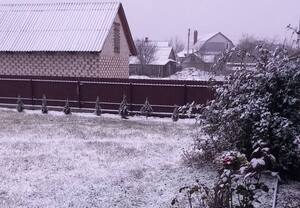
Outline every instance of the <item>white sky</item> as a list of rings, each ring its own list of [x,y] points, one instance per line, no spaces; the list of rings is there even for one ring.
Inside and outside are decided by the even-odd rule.
[[[186,42],[188,28],[199,30],[199,35],[214,32],[222,32],[235,42],[241,38],[243,34],[249,34],[259,37],[263,37],[280,40],[285,38],[291,39],[291,32],[287,31],[285,27],[289,24],[298,26],[300,18],[300,0],[120,0],[123,4],[134,38],[148,37],[155,40],[167,40],[176,35]],[[30,2],[34,3],[39,2],[55,2],[94,1],[100,0],[1,0],[0,3],[11,3],[15,2],[19,3]]]

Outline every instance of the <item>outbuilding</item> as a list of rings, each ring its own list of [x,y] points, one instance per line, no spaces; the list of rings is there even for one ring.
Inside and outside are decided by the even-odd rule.
[[[129,78],[129,57],[136,54],[136,49],[134,43],[122,4],[117,2],[85,2],[83,3],[49,3],[27,4],[4,4],[0,5],[0,75],[15,76],[87,77],[96,78]]]

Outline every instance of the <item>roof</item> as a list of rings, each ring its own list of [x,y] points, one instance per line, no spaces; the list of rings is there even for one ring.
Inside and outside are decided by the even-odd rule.
[[[173,48],[165,44],[165,42],[153,42],[157,47],[154,57],[154,60],[148,65],[165,65],[170,62],[176,62],[175,60],[171,59],[170,58],[171,55],[173,51]],[[140,62],[137,57],[131,57],[130,60],[130,64],[139,64]]]
[[[203,36],[201,36],[201,37],[192,47],[192,49],[199,51],[204,44],[211,39],[218,35],[220,35],[224,37],[226,39],[233,44],[231,40],[224,35],[223,33],[219,32],[213,32],[215,33],[210,33]]]
[[[75,52],[79,51],[100,52],[108,35],[117,14],[119,14],[124,29],[131,53],[136,55],[136,50],[134,44],[125,15],[122,4],[118,2],[91,2],[83,3],[51,3],[29,4],[4,4],[0,5],[0,51],[20,52],[37,51],[71,51]]]

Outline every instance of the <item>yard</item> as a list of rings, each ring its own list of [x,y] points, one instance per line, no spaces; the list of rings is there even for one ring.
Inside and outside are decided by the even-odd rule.
[[[70,116],[66,116],[59,112],[41,115],[39,111],[29,111],[25,113],[18,113],[13,110],[0,109],[0,194],[0,207],[109,207],[169,207],[172,199],[180,187],[188,185],[198,178],[211,183],[214,179],[214,172],[206,169],[197,170],[186,167],[182,163],[182,149],[189,146],[192,142],[191,131],[195,130],[193,121],[181,121],[174,123],[169,119],[159,119],[151,118],[147,120],[143,117],[132,118],[128,120],[121,120],[119,116],[105,115],[98,117],[91,114],[74,114]]]
[[[59,112],[50,112],[50,115],[41,115],[40,111],[28,111],[24,113],[18,113],[14,110],[0,109],[0,207],[26,208],[47,207],[98,207],[102,208],[111,207],[145,207],[149,208],[170,207],[171,200],[175,197],[181,187],[194,184],[196,178],[212,187],[216,174],[211,168],[203,167],[196,169],[190,168],[185,165],[182,158],[183,149],[189,148],[193,141],[193,134],[196,130],[194,120],[181,120],[175,124],[170,118],[160,119],[156,118],[132,117],[128,120],[122,120],[116,115],[104,115],[98,118],[92,114],[74,114],[68,117]],[[291,183],[280,186],[278,197],[278,207],[297,207],[300,200],[300,183]],[[273,195],[273,180],[268,180],[270,189],[269,194],[261,198],[261,208],[270,208]]]

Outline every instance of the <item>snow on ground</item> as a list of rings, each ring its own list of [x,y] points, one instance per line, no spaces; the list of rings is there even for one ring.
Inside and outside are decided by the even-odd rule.
[[[198,170],[186,167],[182,162],[182,149],[187,147],[193,142],[190,132],[194,130],[194,124],[191,120],[174,123],[169,119],[165,119],[137,117],[122,121],[117,115],[105,115],[98,117],[91,114],[74,114],[68,117],[59,112],[52,112],[48,115],[41,115],[39,111],[28,111],[24,113],[18,113],[13,110],[0,109],[0,203],[0,207],[61,207],[155,207],[169,207],[172,199],[178,192],[180,187],[191,184],[197,178],[211,185],[215,175],[214,171],[204,168]]]
[[[211,79],[215,79],[217,81],[223,81],[225,80],[225,76],[221,75],[213,75],[213,74],[206,71],[201,70],[194,68],[187,68],[174,74],[169,77],[161,78],[153,78],[155,79],[174,80],[192,80],[203,81],[207,81]],[[132,79],[150,79],[150,77],[142,75],[133,75],[129,77]],[[153,79],[152,76],[151,79]]]
[[[180,120],[176,123],[172,122],[170,118],[156,118],[132,117],[128,120],[121,120],[118,115],[111,115],[105,114],[100,117],[87,113],[75,113],[67,117],[61,112],[50,112],[50,115],[41,115],[40,111],[27,111],[23,113],[18,113],[10,109],[0,109],[0,207],[28,208],[45,207],[49,208],[56,207],[64,208],[69,207],[145,207],[149,208],[170,207],[171,200],[177,195],[180,188],[187,185],[193,185],[196,179],[212,187],[216,175],[215,171],[206,167],[195,169],[185,166],[182,161],[182,150],[189,148],[192,143],[192,132],[196,131],[194,120]],[[279,187],[278,207],[300,207],[300,183],[291,182]],[[270,208],[273,194],[273,180],[268,180],[268,184],[271,189],[268,196],[262,199],[261,208]]]
[[[183,69],[183,70],[176,73],[170,76],[170,79],[185,80],[194,80],[203,81],[207,81],[211,79],[215,79],[217,81],[223,81],[225,80],[225,76],[220,75],[218,76],[213,75],[213,74],[206,71],[204,71],[194,68],[186,68],[188,69]]]

